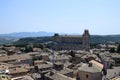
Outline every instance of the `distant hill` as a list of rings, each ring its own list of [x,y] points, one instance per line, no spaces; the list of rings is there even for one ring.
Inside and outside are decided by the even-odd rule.
[[[32,37],[22,38],[15,42],[13,43],[16,44],[23,44],[36,43],[44,43],[52,41],[52,37],[50,36],[46,36],[48,37]]]
[[[90,39],[90,42],[93,43],[102,43],[115,42],[120,42],[120,35],[106,35],[102,36],[98,35],[92,35]]]
[[[53,36],[55,34],[52,32],[45,32],[41,31],[39,32],[23,32],[15,33],[5,34],[1,34],[2,36],[6,36],[19,38],[30,37],[35,37],[48,36]]]
[[[52,32],[45,32],[41,31],[39,32],[22,32],[16,33],[4,34],[0,34],[0,44],[3,44],[12,43],[20,39],[20,42],[22,42],[24,43],[26,40],[26,38],[25,41],[23,40],[21,41],[21,37],[22,38],[24,39],[24,38],[29,37],[39,37],[48,36],[52,36],[55,34]],[[27,42],[32,41],[33,41],[38,40],[36,38],[34,39],[31,38],[30,41],[28,38],[29,41]],[[19,41],[17,42],[19,43]],[[37,42],[38,42],[39,41],[37,41]],[[41,42],[41,41],[40,40],[40,42]]]
[[[19,38],[11,37],[5,36],[1,36],[0,34],[0,45],[5,44],[11,43],[19,40]]]

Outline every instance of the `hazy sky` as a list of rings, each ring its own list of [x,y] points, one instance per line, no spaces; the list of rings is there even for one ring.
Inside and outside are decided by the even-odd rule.
[[[69,33],[83,33],[84,28],[85,29],[89,29],[90,33],[93,34],[120,34],[120,0],[0,0],[0,34],[6,33],[19,32],[36,32],[40,31],[55,32],[62,33],[60,32]]]

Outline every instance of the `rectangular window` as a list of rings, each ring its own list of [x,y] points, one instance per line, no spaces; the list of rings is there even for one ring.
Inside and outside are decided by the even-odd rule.
[[[87,73],[86,78],[88,78],[88,74]]]

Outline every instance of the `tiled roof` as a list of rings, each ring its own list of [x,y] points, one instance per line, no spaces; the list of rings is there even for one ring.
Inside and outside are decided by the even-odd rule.
[[[52,67],[52,65],[50,64],[40,64],[42,65],[38,65],[38,67],[39,69]]]
[[[66,68],[62,70],[58,73],[62,74],[65,74],[73,72],[73,70]]]
[[[8,74],[12,74],[21,73],[28,72],[28,70],[24,68],[12,68],[14,69],[9,69],[10,73]]]
[[[55,73],[52,75],[48,76],[50,79],[55,80],[76,80],[76,79],[68,77],[59,73]]]
[[[22,55],[17,55],[5,56],[0,57],[0,62],[12,60],[22,60],[32,58],[27,54],[20,54]]]
[[[99,69],[102,70],[103,68],[103,64],[100,63],[94,60],[89,61],[94,65],[92,66],[94,66]]]
[[[95,66],[94,65],[96,64],[92,64],[92,66],[88,66],[90,65],[88,64],[83,63],[81,67],[77,68],[79,69],[79,71],[91,72],[92,73],[101,72],[101,69],[99,67]]]

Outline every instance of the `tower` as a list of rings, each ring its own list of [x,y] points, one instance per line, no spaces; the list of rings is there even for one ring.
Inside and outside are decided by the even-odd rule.
[[[84,32],[82,36],[83,36],[83,41],[82,46],[83,44],[83,50],[89,51],[90,47],[90,35],[88,30],[84,30]]]

